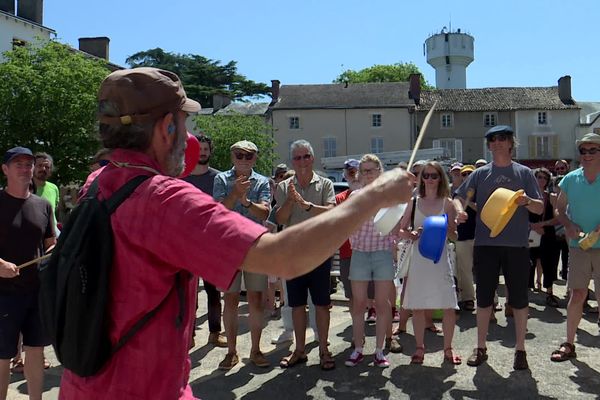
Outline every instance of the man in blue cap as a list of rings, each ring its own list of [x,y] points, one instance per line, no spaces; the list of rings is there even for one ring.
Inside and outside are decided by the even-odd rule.
[[[31,399],[41,399],[43,387],[43,347],[51,343],[43,332],[39,315],[38,302],[39,281],[35,265],[19,270],[17,266],[41,256],[40,251],[50,248],[56,241],[54,228],[52,207],[47,200],[31,194],[30,187],[34,169],[34,157],[30,149],[22,147],[15,147],[6,152],[3,159],[2,170],[7,179],[6,188],[0,192],[0,316],[0,329],[2,336],[0,343],[0,398],[6,398],[10,375],[9,367],[10,361],[18,352],[19,334],[23,335],[23,347],[26,354],[25,372],[28,393]]]
[[[507,289],[507,308],[512,307],[514,316],[516,336],[515,354],[513,366],[514,370],[529,369],[524,346],[528,312],[528,279],[530,266],[528,245],[529,217],[528,211],[539,215],[543,212],[544,204],[533,172],[527,167],[511,160],[516,143],[513,130],[510,126],[500,125],[488,130],[485,135],[487,146],[492,154],[492,162],[475,170],[457,190],[454,202],[459,212],[459,218],[466,220],[467,215],[464,211],[465,200],[472,200],[480,206],[477,210],[473,260],[473,267],[476,280],[477,315],[477,327],[478,335],[477,346],[466,363],[471,366],[478,366],[487,359],[486,339],[500,272],[502,271]],[[491,230],[481,221],[481,211],[493,192],[499,188],[504,188],[514,191],[522,189],[526,192],[515,201],[519,207],[502,232],[494,237],[490,236]]]

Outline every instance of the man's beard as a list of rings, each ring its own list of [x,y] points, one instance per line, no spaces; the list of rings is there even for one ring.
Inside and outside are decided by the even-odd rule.
[[[43,181],[45,182],[48,178],[48,174],[44,171],[43,171],[35,174],[35,178],[39,180],[39,181]]]
[[[178,135],[176,140],[173,144],[173,146],[167,160],[166,175],[174,177],[181,175],[185,168],[185,156],[186,140],[187,138],[185,134],[183,135]]]
[[[198,164],[201,165],[205,165],[209,164],[210,160],[210,156],[207,156],[209,157],[205,157],[207,158],[203,160],[202,158],[199,159]]]

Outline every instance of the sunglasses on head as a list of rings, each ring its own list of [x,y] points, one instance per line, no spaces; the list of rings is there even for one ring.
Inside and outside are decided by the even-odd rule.
[[[294,156],[293,159],[295,161],[299,161],[303,159],[305,160],[309,160],[312,157],[310,153],[308,153],[302,156]]]
[[[489,143],[490,142],[494,142],[497,141],[504,142],[508,140],[508,136],[504,134],[497,134],[499,135],[494,135],[488,138]]]
[[[253,159],[255,155],[254,153],[234,153],[237,160],[243,160],[244,158],[249,161]]]
[[[593,155],[600,151],[600,148],[595,147],[593,148],[586,149],[584,148],[579,148],[579,153],[580,155],[584,155],[588,154]]]
[[[437,173],[422,173],[421,175],[423,179],[430,179],[435,180],[439,179],[439,174]]]

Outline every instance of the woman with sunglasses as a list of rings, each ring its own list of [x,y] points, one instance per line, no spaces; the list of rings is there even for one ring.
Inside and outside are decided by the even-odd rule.
[[[425,217],[448,214],[448,238],[456,241],[456,211],[450,197],[448,179],[441,165],[434,161],[429,161],[424,166],[418,180],[418,189],[413,230],[407,230],[411,222],[412,202],[409,202],[400,224],[399,237],[406,239],[411,239],[415,243],[406,283],[406,289],[403,306],[413,311],[413,327],[416,344],[416,350],[411,359],[412,364],[423,364],[425,352],[424,338],[425,328],[425,310],[443,309],[444,360],[456,365],[461,364],[462,358],[453,351],[452,341],[456,319],[455,311],[458,307],[453,272],[448,261],[446,244],[440,262],[435,264],[430,260],[423,257],[417,249]]]
[[[377,311],[376,328],[376,338],[374,358],[374,366],[385,368],[391,365],[383,352],[387,332],[391,332],[392,318],[392,302],[390,294],[395,293],[393,280],[395,271],[393,264],[392,250],[394,246],[394,235],[382,235],[377,231],[371,218],[349,237],[352,249],[349,277],[352,289],[352,323],[355,348],[344,365],[354,367],[363,361],[364,331],[364,311],[367,305],[367,289],[370,280],[374,281],[375,295],[375,306]],[[365,154],[359,162],[359,179],[363,187],[368,186],[383,173],[383,166],[379,158],[373,154]],[[361,189],[352,192],[351,196],[360,191]]]
[[[543,287],[547,292],[546,305],[553,307],[559,307],[558,300],[554,295],[552,287],[554,282],[557,278],[557,272],[560,249],[557,242],[555,227],[557,220],[554,216],[554,208],[556,196],[552,194],[548,190],[551,178],[551,174],[549,170],[545,168],[538,168],[533,171],[540,190],[543,196],[544,210],[542,216],[529,212],[530,229],[541,235],[540,244],[536,247],[530,247],[530,253],[531,265],[529,281],[529,287],[534,288],[534,277],[537,271],[537,277],[535,289],[541,291],[541,286],[540,272],[543,276]]]

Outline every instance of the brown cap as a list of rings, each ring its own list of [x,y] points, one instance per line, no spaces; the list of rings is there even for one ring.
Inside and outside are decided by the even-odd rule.
[[[112,73],[102,82],[98,97],[99,101],[110,101],[116,104],[122,115],[114,117],[103,115],[99,116],[100,123],[109,124],[119,124],[128,125],[134,123],[141,123],[150,121],[167,113],[181,110],[190,113],[200,112],[201,107],[199,103],[187,97],[180,80],[176,74],[169,71],[148,67],[119,70]]]
[[[245,140],[244,140],[234,143],[230,148],[231,152],[232,151],[236,149],[242,150],[247,152],[251,152],[258,153],[258,149],[256,145],[253,142]]]

